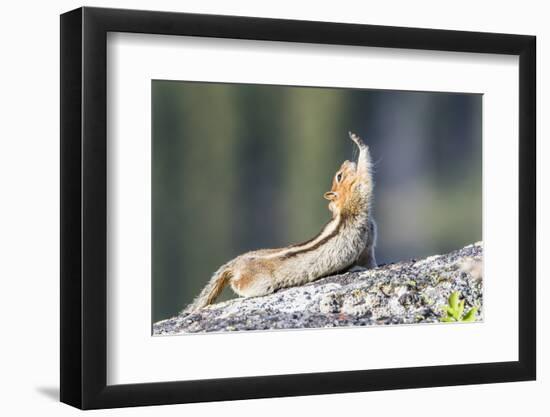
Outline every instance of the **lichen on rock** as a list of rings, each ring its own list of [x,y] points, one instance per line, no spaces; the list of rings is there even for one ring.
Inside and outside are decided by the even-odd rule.
[[[436,323],[441,321],[449,295],[457,290],[468,308],[477,307],[476,321],[482,320],[483,308],[483,269],[482,264],[483,250],[482,243],[478,242],[447,254],[431,256],[425,259],[405,261],[386,265],[370,270],[352,272],[326,277],[303,286],[284,289],[267,296],[252,298],[240,298],[212,305],[192,314],[182,314],[153,324],[153,335],[168,335],[207,332],[337,327],[424,323]]]

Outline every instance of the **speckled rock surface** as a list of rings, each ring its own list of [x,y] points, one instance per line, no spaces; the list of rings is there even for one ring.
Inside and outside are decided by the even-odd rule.
[[[364,326],[440,322],[448,297],[454,291],[459,291],[461,298],[465,299],[466,309],[477,307],[476,321],[482,320],[483,308],[482,256],[483,252],[482,243],[478,242],[447,254],[433,256],[420,260],[414,260],[385,265],[375,269],[358,272],[350,272],[324,278],[303,286],[281,290],[269,296],[245,299],[240,298],[212,305],[196,313],[177,316],[153,324],[153,335],[170,335],[186,333],[305,328],[315,328],[349,326]]]

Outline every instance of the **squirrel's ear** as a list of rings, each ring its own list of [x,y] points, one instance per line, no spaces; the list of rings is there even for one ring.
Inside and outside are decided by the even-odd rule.
[[[337,195],[335,192],[330,191],[325,193],[324,194],[324,198],[330,201],[336,199]]]

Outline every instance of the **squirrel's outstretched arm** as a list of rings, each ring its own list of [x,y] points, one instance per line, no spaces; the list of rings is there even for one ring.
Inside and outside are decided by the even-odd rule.
[[[351,132],[348,132],[350,139],[356,144],[359,149],[359,154],[357,162],[357,172],[370,177],[371,173],[371,160],[370,155],[369,148],[361,138],[357,135]]]
[[[357,162],[357,174],[362,176],[366,189],[365,190],[368,194],[368,198],[369,212],[372,202],[372,193],[374,184],[372,178],[372,165],[369,148],[359,136],[351,132],[348,132],[351,140],[356,144],[359,149],[359,154]],[[375,249],[377,237],[377,226],[371,214],[369,213],[369,220],[367,237],[365,249],[364,250],[358,259],[355,265],[360,267],[369,269],[374,268],[377,266],[375,255]]]

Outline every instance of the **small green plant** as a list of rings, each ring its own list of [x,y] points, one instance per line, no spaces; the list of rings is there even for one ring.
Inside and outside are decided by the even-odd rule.
[[[467,313],[463,314],[464,312],[465,299],[459,300],[460,294],[457,290],[449,295],[448,301],[448,305],[444,306],[445,316],[439,321],[446,322],[471,322],[475,321],[477,311],[477,307],[472,307]]]

